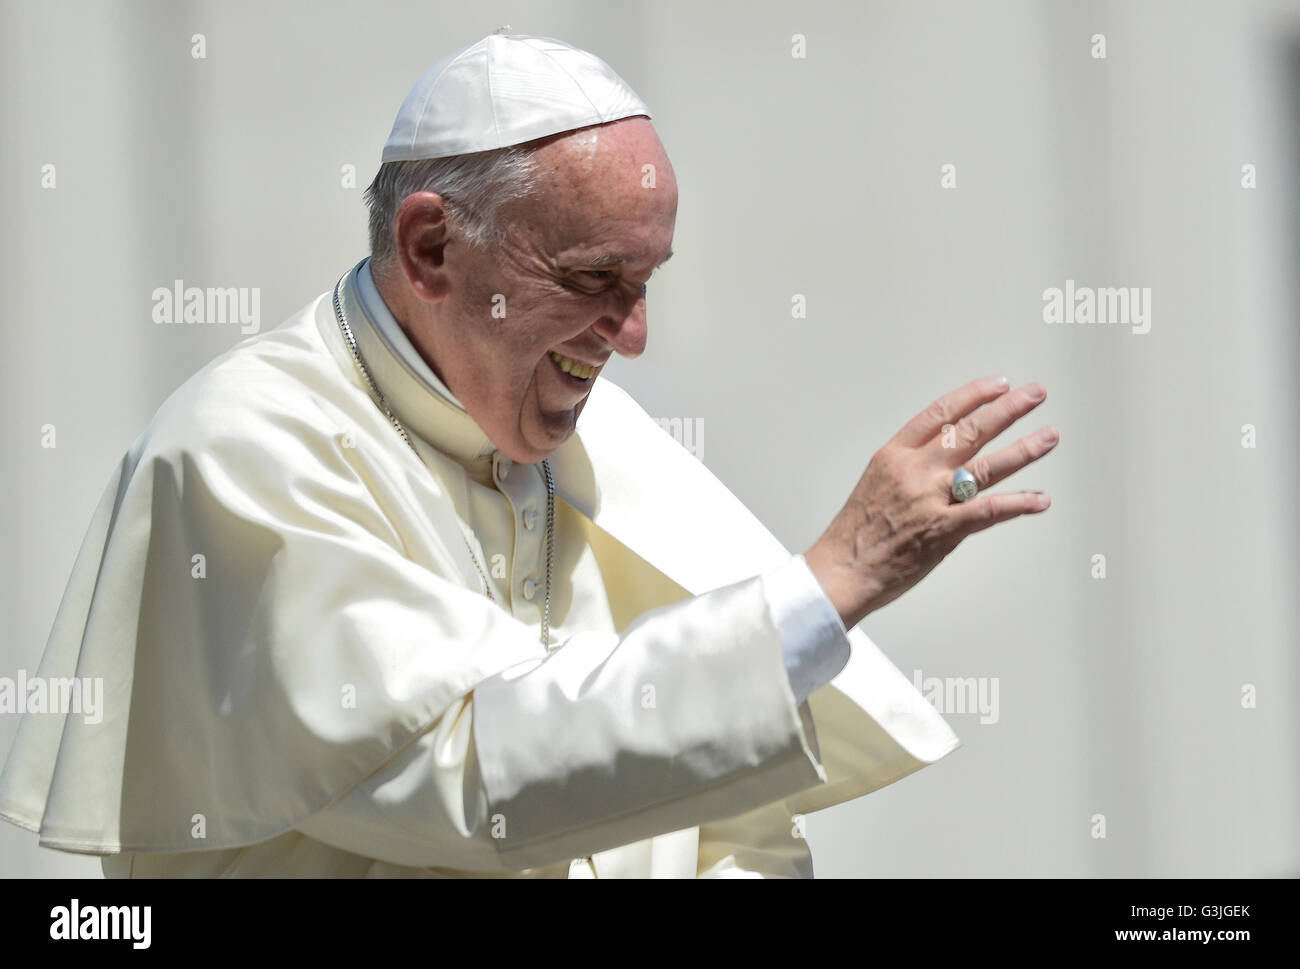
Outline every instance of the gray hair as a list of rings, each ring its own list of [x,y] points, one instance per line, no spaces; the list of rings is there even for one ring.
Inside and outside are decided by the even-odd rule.
[[[441,158],[389,162],[382,165],[363,196],[369,209],[369,230],[372,265],[377,274],[389,271],[395,264],[394,220],[399,206],[409,194],[425,191],[436,192],[445,200],[450,222],[473,247],[491,248],[504,243],[505,228],[500,219],[500,208],[506,202],[527,197],[536,190],[537,174],[532,148],[509,147]]]

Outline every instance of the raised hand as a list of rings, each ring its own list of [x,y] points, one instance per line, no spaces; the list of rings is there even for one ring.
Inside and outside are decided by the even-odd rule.
[[[805,553],[805,559],[848,628],[914,586],[968,535],[1022,515],[1042,512],[1051,504],[1048,495],[1030,491],[990,494],[984,491],[1043,456],[1054,447],[1060,437],[1050,425],[987,456],[978,453],[990,441],[1046,399],[1045,387],[1033,382],[1011,392],[1004,378],[980,378],[939,398],[914,418],[874,455],[847,502],[818,541]],[[980,493],[963,503],[952,496],[953,472],[964,466],[974,477]]]

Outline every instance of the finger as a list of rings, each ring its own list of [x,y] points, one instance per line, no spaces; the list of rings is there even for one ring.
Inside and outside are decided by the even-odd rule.
[[[1054,426],[1048,425],[1034,434],[1023,437],[1014,443],[988,456],[976,456],[963,465],[973,476],[980,491],[984,491],[1042,457],[1054,448],[1059,441],[1059,433]]]
[[[1050,497],[1043,492],[1026,492],[990,494],[974,498],[955,507],[955,515],[958,529],[967,534],[972,534],[997,524],[1023,515],[1040,513],[1050,507]]]
[[[982,405],[1006,393],[1009,386],[1004,377],[993,376],[977,379],[939,398],[905,425],[895,438],[899,443],[912,447],[918,447],[933,439],[945,425],[953,424]]]
[[[985,445],[1013,423],[1038,406],[1046,399],[1046,390],[1039,383],[1031,383],[1000,397],[960,419],[954,426],[935,439],[936,445],[943,453],[945,462],[952,467],[962,466]]]

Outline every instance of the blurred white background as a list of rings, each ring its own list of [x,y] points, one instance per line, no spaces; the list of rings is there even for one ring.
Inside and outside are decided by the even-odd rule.
[[[90,514],[119,458],[174,387],[242,336],[236,326],[155,326],[150,293],[173,284],[260,287],[263,330],[315,298],[366,252],[364,189],[402,97],[431,63],[499,27],[560,38],[604,57],[650,105],[680,185],[675,257],[651,283],[648,352],[606,370],[654,415],[703,421],[702,460],[795,552],[808,548],[841,505],[873,452],[937,395],[985,373],[1045,384],[1049,400],[999,444],[1050,421],[1063,435],[1055,452],[1002,487],[1048,490],[1052,509],[972,537],[916,589],[865,620],[864,629],[906,675],[997,678],[999,717],[945,713],[965,745],[938,764],[873,795],[807,818],[817,875],[1300,875],[1300,735],[1297,600],[1297,259],[1300,255],[1300,2],[642,2],[156,2],[0,3],[4,317],[0,607],[0,677],[35,670]],[[1043,290],[1076,285],[1152,289],[1152,327],[1045,325]],[[38,848],[35,835],[0,823],[0,875],[100,874],[99,861]],[[18,723],[0,714],[0,755]],[[44,424],[57,426],[57,449],[40,447]],[[807,297],[807,319],[791,318],[793,295]],[[206,36],[206,58],[191,57],[193,34]],[[41,188],[45,164],[55,165],[57,189]],[[956,166],[956,188],[940,187],[946,164]],[[342,187],[342,166],[355,165],[356,187]],[[1256,427],[1256,447],[1242,447],[1244,424]],[[1243,187],[1243,165],[1255,166],[1257,187]],[[806,38],[806,57],[792,57],[793,35]]]

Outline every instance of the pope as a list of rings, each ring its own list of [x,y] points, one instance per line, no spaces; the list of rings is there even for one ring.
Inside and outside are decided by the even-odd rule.
[[[43,846],[101,856],[106,875],[342,875],[582,877],[811,877],[802,815],[872,792],[940,759],[961,743],[923,696],[856,626],[913,586],[969,534],[1049,506],[1045,494],[985,491],[1044,455],[1058,440],[1050,427],[986,456],[983,447],[1044,400],[1044,388],[982,377],[937,399],[880,449],[823,535],[804,554],[791,554],[700,464],[600,372],[614,353],[633,359],[645,350],[647,283],[671,254],[678,198],[674,173],[643,100],[601,59],[553,39],[498,32],[434,64],[403,101],[369,190],[371,252],[281,326],[236,345],[174,391],[123,457],[90,522],[37,675],[102,683],[98,719],[28,711],[0,776],[0,816],[38,833]]]

